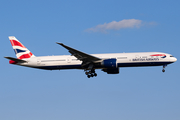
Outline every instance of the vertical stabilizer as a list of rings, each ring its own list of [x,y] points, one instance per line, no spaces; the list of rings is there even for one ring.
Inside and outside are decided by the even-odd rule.
[[[35,57],[26,47],[13,36],[9,36],[9,39],[15,52],[17,58],[20,59],[24,59],[28,58]]]

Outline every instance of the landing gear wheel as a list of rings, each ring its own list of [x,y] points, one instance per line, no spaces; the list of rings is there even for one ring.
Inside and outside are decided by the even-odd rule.
[[[91,73],[91,77],[94,77],[93,73],[92,75]]]
[[[87,75],[88,78],[93,77],[98,75],[95,73],[95,69],[90,70],[86,69],[84,70],[86,75]]]
[[[88,75],[86,76],[89,78],[92,76]]]
[[[94,74],[95,78],[97,75],[95,72]]]
[[[84,73],[87,75],[90,73],[86,72]]]

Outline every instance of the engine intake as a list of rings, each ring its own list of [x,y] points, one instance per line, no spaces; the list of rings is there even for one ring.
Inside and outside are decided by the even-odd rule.
[[[117,64],[116,61],[118,60],[114,59],[107,59],[102,62],[103,67],[108,68],[117,68]]]

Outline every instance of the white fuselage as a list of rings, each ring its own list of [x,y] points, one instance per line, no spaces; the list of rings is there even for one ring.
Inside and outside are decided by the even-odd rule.
[[[137,66],[135,67],[142,66],[161,66],[169,64],[175,62],[177,59],[171,55],[166,53],[156,52],[141,52],[137,53],[122,53],[104,54],[92,54],[90,55],[103,59],[101,60],[110,59],[116,59],[117,65],[117,67],[132,67]],[[82,62],[75,57],[70,55],[62,55],[60,56],[48,56],[34,57],[26,59],[23,59],[27,61],[27,62],[23,63],[19,63],[16,65],[19,65],[36,68],[49,70],[64,69],[83,69],[81,66]],[[94,68],[98,69],[102,69],[104,68],[103,65],[97,65],[99,66],[94,66]],[[158,55],[156,54],[162,54],[166,56],[151,56],[154,55]]]
[[[92,77],[97,76],[95,69],[100,69],[108,74],[118,74],[119,72],[119,67],[129,67],[150,66],[163,66],[163,68],[162,72],[165,72],[164,68],[169,64],[173,63],[173,62],[177,61],[177,59],[171,55],[166,53],[158,52],[150,52],[128,53],[124,53],[102,54],[88,54],[68,46],[57,42],[57,44],[62,46],[63,47],[68,50],[68,52],[72,55],[51,56],[45,56],[37,57],[31,52],[14,36],[9,36],[9,39],[14,50],[17,58],[9,57],[7,56],[4,58],[9,59],[9,63],[12,64],[29,67],[47,70],[51,70],[72,69],[83,69],[88,78]]]

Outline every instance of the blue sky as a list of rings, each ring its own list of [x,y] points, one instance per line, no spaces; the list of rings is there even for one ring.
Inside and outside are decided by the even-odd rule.
[[[173,54],[178,60],[180,57],[179,53],[180,27],[180,17],[179,13],[180,9],[179,5],[180,1],[174,0],[128,0],[124,1],[116,0],[107,0],[103,1],[97,0],[78,0],[74,1],[68,0],[64,1],[56,0],[36,0],[27,1],[20,0],[16,1],[8,0],[0,2],[0,13],[1,17],[0,22],[0,38],[3,44],[0,48],[1,52],[1,60],[0,99],[0,120],[60,120],[124,120],[180,120],[180,94],[179,59],[177,62],[167,66],[165,74],[161,72],[162,67],[120,68],[120,74],[116,75],[109,75],[97,69],[98,77],[89,79],[85,76],[84,72],[80,70],[48,71],[22,67],[8,64],[8,61],[2,57],[7,56],[16,57],[8,39],[8,36],[16,36],[35,56],[58,55],[69,54],[67,50],[56,44],[55,42],[60,42],[80,50],[87,53],[107,53],[130,52],[143,52],[158,51]],[[115,28],[111,26],[113,21],[117,22],[115,26],[123,20],[130,20],[133,19],[141,22],[135,25]],[[103,30],[87,31],[91,28],[95,29],[99,25],[111,25],[110,30],[107,26],[103,26]]]

